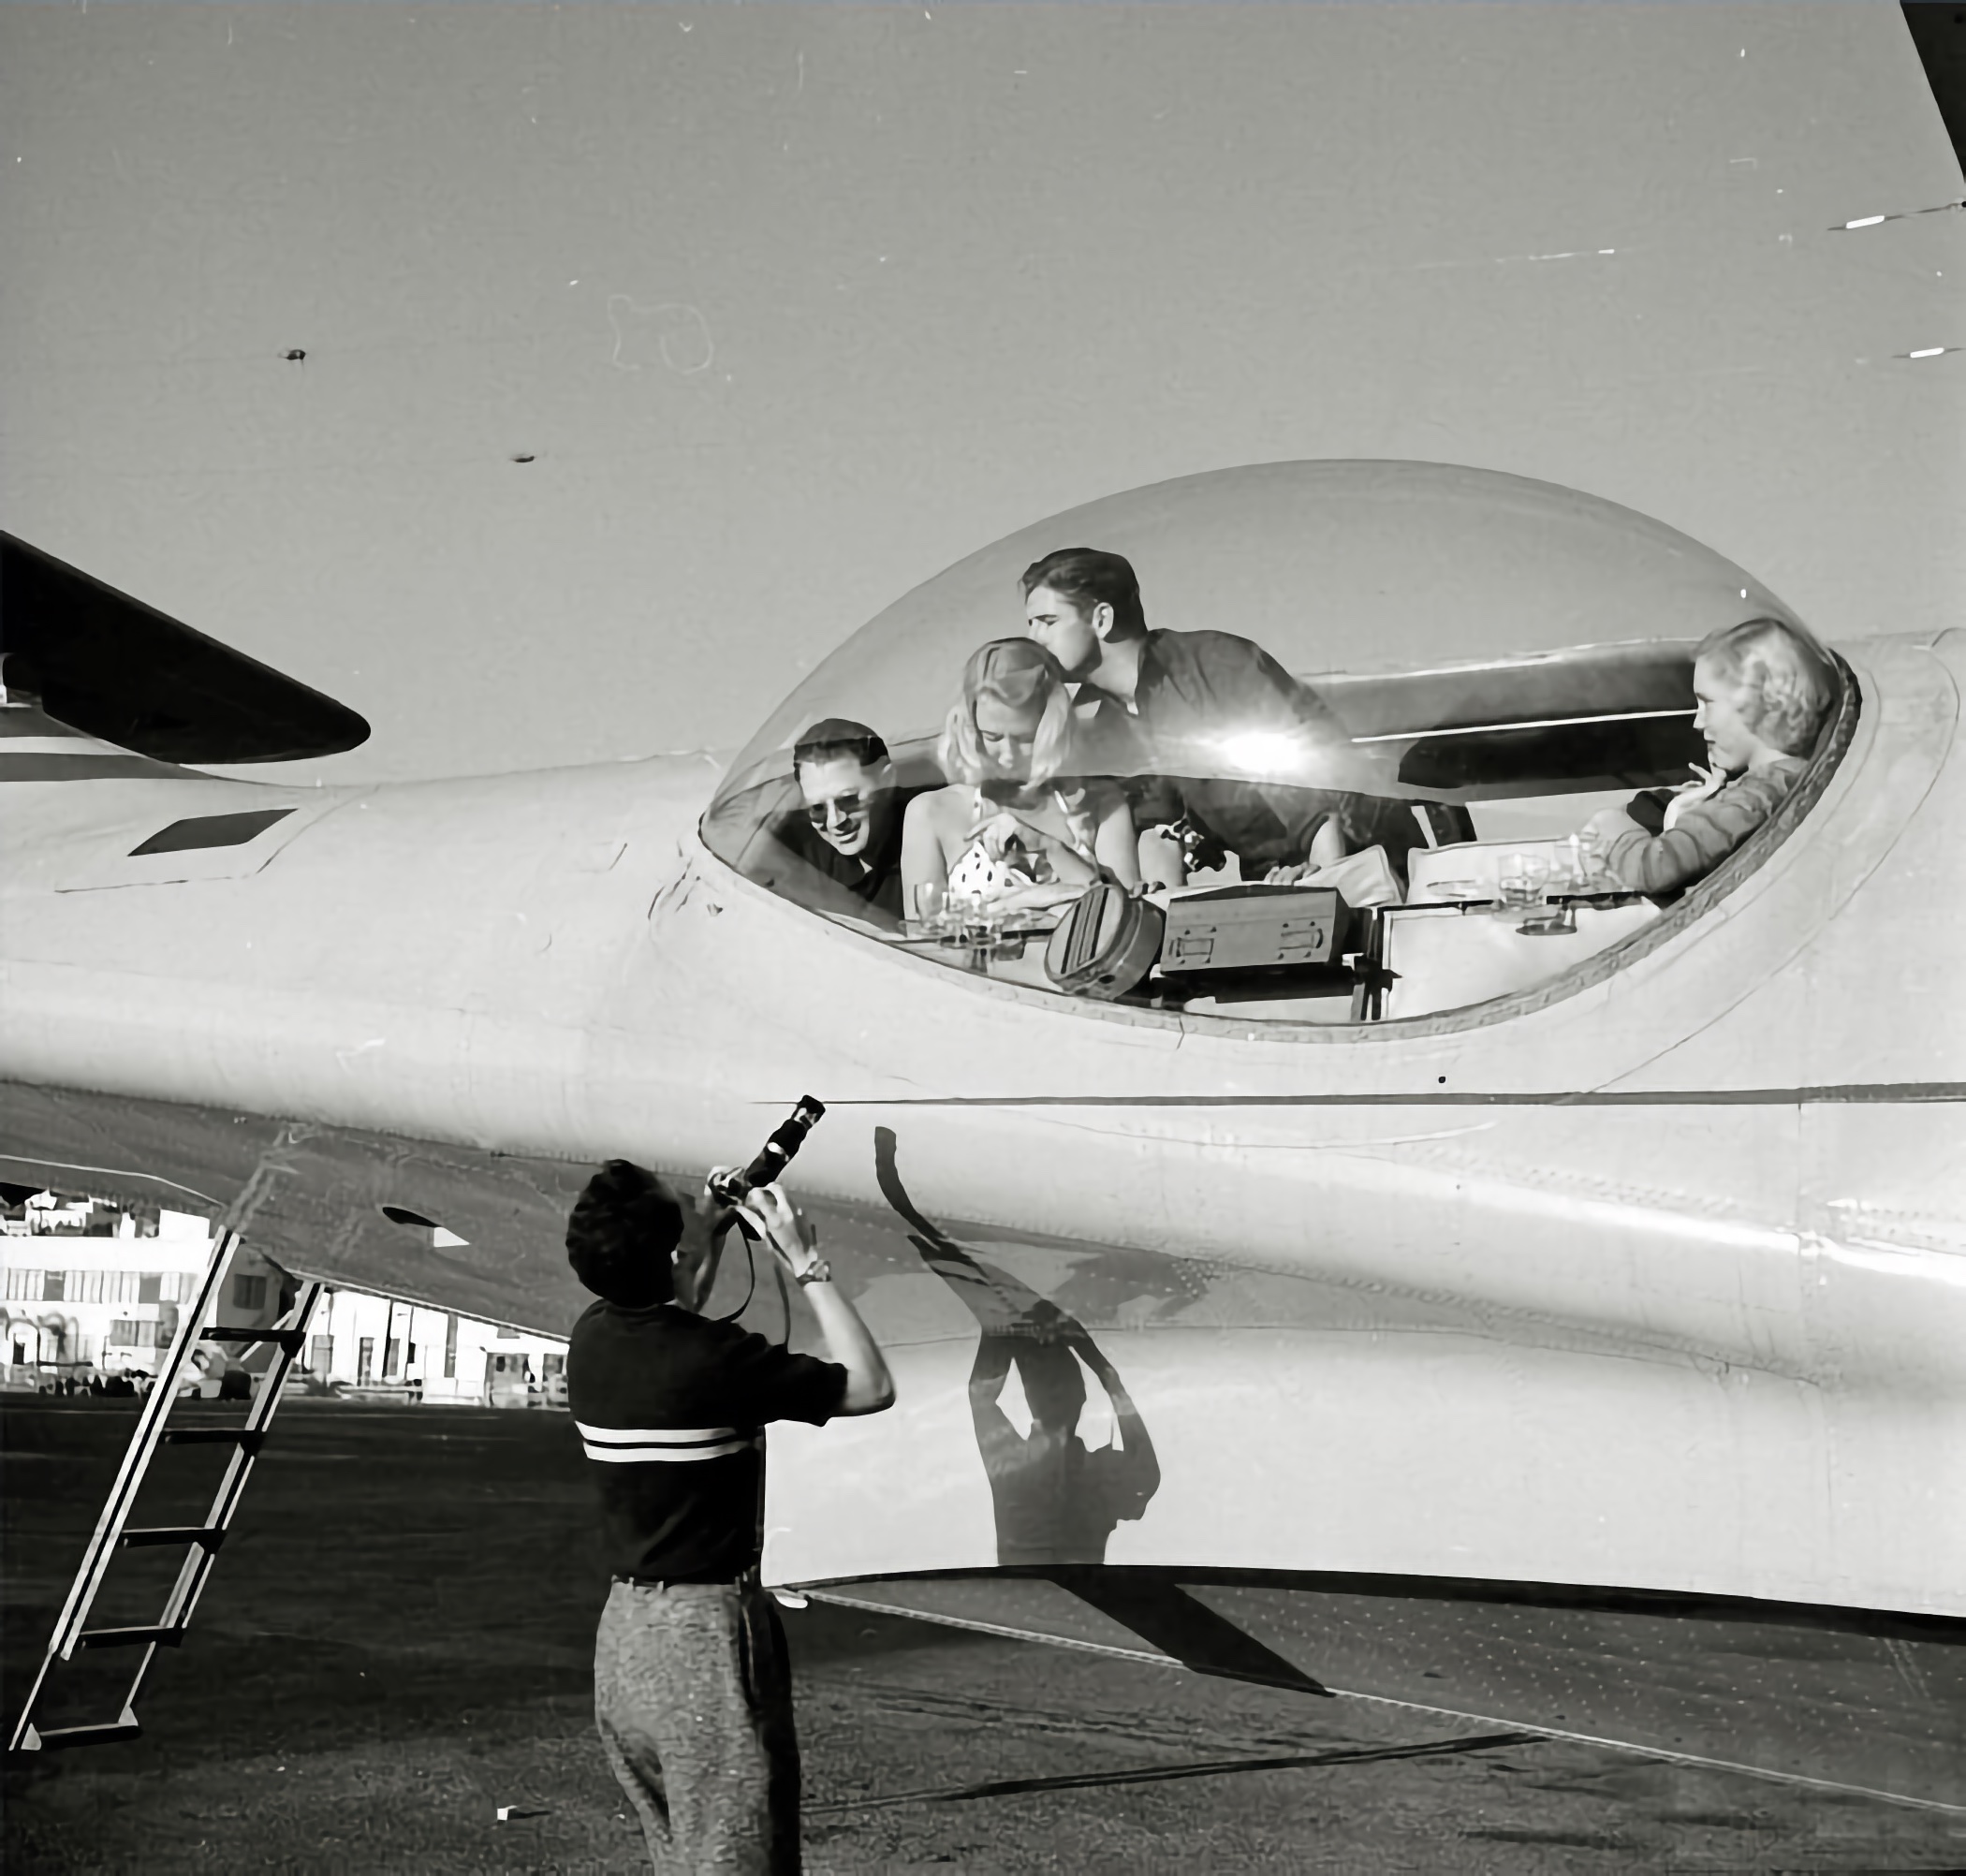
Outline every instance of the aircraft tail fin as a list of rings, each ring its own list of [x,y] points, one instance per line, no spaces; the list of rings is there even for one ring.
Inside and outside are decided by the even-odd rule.
[[[354,748],[367,739],[370,725],[358,713],[309,687],[183,624],[9,535],[0,534],[0,672],[10,702],[31,697],[56,725],[164,763],[246,763],[326,755]]]

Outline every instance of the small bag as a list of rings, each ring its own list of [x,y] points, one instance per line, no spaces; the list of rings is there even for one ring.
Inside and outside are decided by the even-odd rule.
[[[1166,918],[1162,908],[1148,898],[1133,896],[1117,885],[1098,882],[1085,890],[1053,930],[1047,945],[1045,969],[1052,983],[1068,993],[1109,1001],[1126,995],[1147,977],[1161,949]]]
[[[949,870],[946,891],[955,899],[979,894],[991,901],[1013,888],[1034,885],[1035,870],[1020,850],[1007,852],[1001,857],[991,856],[981,839],[973,843]]]
[[[987,815],[972,831],[973,839],[949,870],[946,890],[956,900],[979,895],[991,901],[1016,889],[1045,882],[1051,871],[1043,852],[1032,846],[1025,830],[1013,813],[1001,809],[993,815]],[[989,804],[979,790],[976,805],[980,814]],[[998,836],[993,853],[990,835],[993,830]]]

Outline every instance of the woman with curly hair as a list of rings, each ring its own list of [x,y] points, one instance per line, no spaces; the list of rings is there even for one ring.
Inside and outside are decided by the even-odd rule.
[[[1772,618],[1758,618],[1711,633],[1698,647],[1695,664],[1695,725],[1706,737],[1709,761],[1667,804],[1661,832],[1651,836],[1622,809],[1607,809],[1589,825],[1607,843],[1606,864],[1626,886],[1648,894],[1681,889],[1706,875],[1773,813],[1795,784],[1838,696],[1838,682],[1827,655],[1797,627]]]
[[[1137,845],[1128,802],[1115,784],[1070,776],[1073,712],[1064,670],[1047,650],[1022,638],[987,642],[965,664],[961,698],[946,718],[939,753],[947,785],[911,800],[903,823],[902,868],[907,915],[921,916],[923,887],[983,897],[1005,907],[1032,909],[1056,905],[1077,897],[1104,872],[1129,887],[1138,885]]]

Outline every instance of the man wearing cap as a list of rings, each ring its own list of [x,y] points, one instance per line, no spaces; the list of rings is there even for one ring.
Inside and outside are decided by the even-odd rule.
[[[884,924],[899,924],[903,915],[901,871],[901,819],[894,770],[884,739],[863,723],[830,717],[813,725],[795,743],[792,761],[803,805],[780,822],[775,831],[778,843],[839,893],[821,887],[816,902],[825,910],[837,899],[841,908]],[[789,880],[781,887],[803,898],[811,896]]]
[[[568,1221],[567,1255],[579,1280],[600,1297],[574,1326],[567,1356],[568,1402],[597,1488],[612,1584],[596,1633],[595,1720],[610,1766],[636,1810],[656,1872],[733,1871],[770,1876],[800,1869],[798,1756],[785,1636],[774,1605],[759,1585],[764,1424],[878,1413],[893,1402],[893,1385],[880,1351],[850,1302],[834,1288],[810,1229],[774,1185],[752,1191],[742,1209],[806,1296],[833,1362],[794,1354],[728,1322],[705,1319],[676,1299],[707,1291],[714,1240],[656,1174],[616,1159],[590,1180]]]

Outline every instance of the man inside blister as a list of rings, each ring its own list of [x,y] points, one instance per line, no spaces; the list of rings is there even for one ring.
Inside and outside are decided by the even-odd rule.
[[[1226,632],[1148,630],[1135,570],[1123,556],[1076,547],[1048,553],[1022,574],[1027,629],[1078,684],[1077,759],[1085,772],[1127,776],[1140,841],[1140,871],[1149,881],[1181,876],[1225,851],[1236,856],[1243,877],[1290,876],[1376,844],[1396,870],[1422,837],[1408,802],[1289,780],[1331,769],[1349,758],[1347,740],[1325,705],[1254,642]]]
[[[902,912],[901,864],[902,818],[893,766],[885,740],[865,724],[830,717],[810,726],[794,745],[793,761],[802,805],[781,821],[776,837],[798,859],[849,896],[879,922],[900,921]]]

